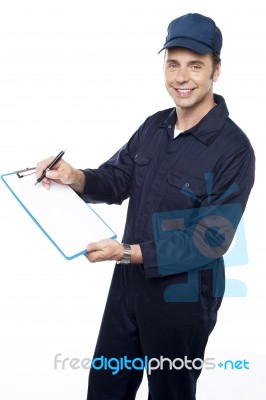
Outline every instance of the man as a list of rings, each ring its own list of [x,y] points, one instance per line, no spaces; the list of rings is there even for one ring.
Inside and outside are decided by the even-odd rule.
[[[248,138],[229,117],[224,98],[213,94],[213,83],[217,81],[221,68],[220,53],[222,45],[222,34],[210,18],[197,14],[188,14],[172,21],[169,26],[165,46],[164,70],[166,87],[175,104],[174,108],[158,112],[147,119],[125,145],[112,157],[97,169],[77,170],[61,159],[53,171],[48,172],[42,184],[48,189],[51,179],[69,185],[88,202],[96,203],[121,204],[125,198],[129,198],[128,212],[122,244],[110,239],[89,244],[87,257],[90,262],[117,260],[94,356],[95,362],[90,372],[88,400],[129,400],[134,399],[148,361],[149,400],[195,400],[197,379],[203,366],[204,352],[208,337],[214,327],[224,291],[224,267],[222,255],[227,251],[246,204],[254,179],[254,153]],[[52,160],[48,158],[37,165],[38,177]],[[111,360],[124,360],[117,372],[113,373]],[[103,357],[107,364],[100,366]]]

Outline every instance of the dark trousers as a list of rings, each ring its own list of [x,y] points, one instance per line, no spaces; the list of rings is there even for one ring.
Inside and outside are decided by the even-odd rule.
[[[197,302],[165,302],[164,297],[164,289],[173,283],[186,282],[187,274],[148,279],[144,275],[143,268],[139,265],[116,265],[110,288],[94,356],[96,368],[91,368],[90,373],[87,400],[133,400],[142,380],[143,372],[140,361],[135,362],[135,368],[122,368],[118,371],[110,368],[105,364],[106,368],[100,366],[102,360],[118,359],[126,356],[128,360],[154,358],[160,360],[160,357],[171,359],[194,360],[198,358],[204,359],[204,353],[208,337],[216,322],[217,311],[221,303],[221,299],[212,297],[212,271],[199,271],[198,287],[199,293],[199,298]],[[149,387],[148,400],[195,400],[196,383],[201,371],[198,367],[190,369],[184,367],[180,369],[182,361],[177,361],[176,368],[170,369],[170,365],[167,360],[163,364],[163,369],[158,368],[147,374]],[[116,365],[114,361],[110,365]]]

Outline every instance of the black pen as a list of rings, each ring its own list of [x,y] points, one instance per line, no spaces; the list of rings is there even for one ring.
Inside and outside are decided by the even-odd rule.
[[[64,155],[66,150],[64,150],[60,152],[48,166],[43,172],[42,174],[37,180],[35,184],[36,185],[42,181],[45,177],[47,172],[52,169],[55,165],[63,156]]]

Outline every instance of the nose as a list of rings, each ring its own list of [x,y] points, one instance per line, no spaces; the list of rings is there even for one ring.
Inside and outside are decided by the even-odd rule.
[[[188,81],[189,79],[189,75],[187,69],[188,68],[185,68],[179,67],[176,74],[176,81],[179,83],[183,83]]]

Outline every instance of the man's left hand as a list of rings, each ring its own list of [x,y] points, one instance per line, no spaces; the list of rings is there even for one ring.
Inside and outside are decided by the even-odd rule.
[[[117,261],[121,260],[124,254],[124,249],[122,243],[121,245],[118,241],[111,239],[106,239],[99,241],[90,243],[87,247],[88,253],[86,254],[85,255],[90,262],[93,263],[101,261],[115,260]]]

